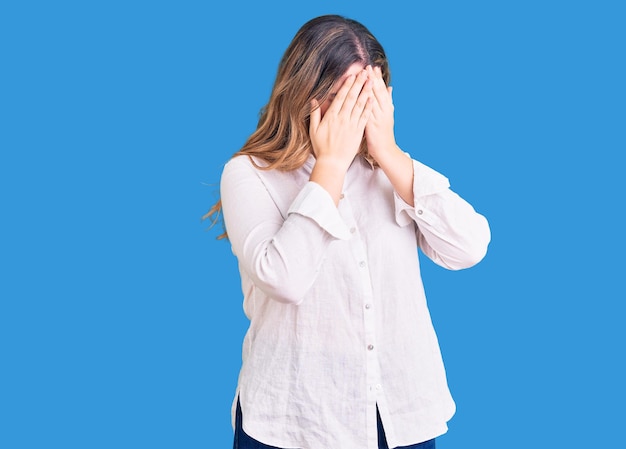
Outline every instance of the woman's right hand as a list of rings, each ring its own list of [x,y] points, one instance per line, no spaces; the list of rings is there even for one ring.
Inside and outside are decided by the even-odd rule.
[[[332,102],[322,117],[322,112],[317,101],[313,99],[309,132],[316,161],[310,180],[318,183],[329,192],[337,205],[343,184],[343,179],[348,168],[359,150],[363,137],[366,124],[372,109],[372,83],[368,78],[368,73],[365,69],[355,75],[351,75],[346,78]]]
[[[316,158],[327,158],[348,167],[357,153],[363,137],[366,124],[372,109],[372,87],[372,82],[368,80],[368,73],[365,69],[355,75],[348,76],[345,80],[323,116],[317,100],[312,100],[312,110],[310,120],[310,136]]]

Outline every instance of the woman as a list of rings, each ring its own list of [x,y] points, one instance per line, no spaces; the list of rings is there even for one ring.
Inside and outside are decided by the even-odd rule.
[[[245,312],[251,323],[243,344],[243,362],[233,406],[235,448],[373,449],[402,447],[432,448],[456,409],[448,389],[443,364],[424,295],[416,247],[436,263],[452,271],[469,267],[483,259],[491,236],[486,219],[450,189],[447,178],[404,153],[395,143],[393,108],[388,63],[382,46],[363,25],[353,20],[331,15],[312,19],[299,30],[283,56],[269,102],[262,111],[257,130],[225,166],[221,181],[221,199],[206,216],[223,212],[226,232],[239,263]]]

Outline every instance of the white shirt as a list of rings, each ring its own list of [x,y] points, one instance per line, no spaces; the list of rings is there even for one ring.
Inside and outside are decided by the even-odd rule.
[[[233,426],[237,396],[241,402],[244,432],[260,442],[283,448],[324,449],[378,449],[376,410],[378,404],[389,447],[415,444],[443,434],[456,408],[448,388],[438,342],[432,325],[421,279],[417,248],[440,266],[454,270],[470,267],[484,258],[491,235],[486,219],[449,188],[448,178],[414,160],[414,205],[407,205],[397,194],[381,168],[374,168],[361,156],[356,157],[347,173],[338,207],[324,188],[309,180],[315,160],[312,155],[297,171],[257,170],[247,156],[238,156],[226,163],[221,180],[221,197],[226,230],[240,268],[244,310],[251,323],[243,342],[242,365],[233,407]]]

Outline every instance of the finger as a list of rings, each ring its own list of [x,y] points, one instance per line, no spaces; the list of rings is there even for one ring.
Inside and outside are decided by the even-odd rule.
[[[382,81],[383,77],[383,70],[381,66],[377,65],[376,68],[376,74]],[[386,80],[383,80],[383,84],[385,81]]]
[[[351,112],[351,117],[360,117],[363,111],[367,106],[370,99],[373,97],[372,92],[372,81],[368,79],[363,86],[361,91],[359,92],[358,97]]]
[[[371,116],[375,119],[381,116],[382,112],[381,104],[376,97],[373,91],[373,87],[372,88],[372,93],[371,95],[373,99],[372,107],[371,112]],[[372,83],[372,86],[374,86],[377,81],[376,79],[377,75],[373,67],[371,66],[367,66],[366,69],[368,72],[369,78],[368,82]]]
[[[358,121],[359,128],[359,132],[363,132],[365,129],[367,123],[372,114],[372,109],[375,102],[373,97],[370,96],[367,100],[365,106],[362,111]]]
[[[390,99],[388,90],[382,77],[382,73],[379,66],[374,69],[370,68],[371,75],[374,81],[373,90],[374,95],[381,108],[390,103]]]
[[[374,79],[375,79],[377,83],[377,87],[381,89],[381,90],[385,89],[386,91],[387,86],[384,79],[383,78],[381,68],[377,66],[374,72]]]
[[[373,78],[380,82],[380,84],[385,85],[387,85],[386,84],[383,78],[382,71],[380,66],[377,66],[372,68],[372,74]]]
[[[326,112],[326,114],[336,115],[340,111],[343,104],[345,98],[348,92],[354,83],[355,75],[349,75],[343,82],[341,86],[337,92],[329,107]]]
[[[373,117],[379,117],[386,111],[393,110],[393,99],[392,95],[393,87],[390,86],[385,89],[386,94],[382,95],[379,97],[375,97],[377,100],[374,105],[373,112]],[[383,98],[380,102],[378,99],[382,97]]]
[[[368,78],[367,70],[362,70],[357,76],[347,92],[343,101],[340,112],[345,112],[351,115],[354,108],[366,82]]]
[[[319,125],[321,118],[321,112],[318,101],[316,99],[312,99],[311,102],[310,125],[309,130],[309,134],[315,133]]]
[[[371,118],[375,120],[377,120],[383,117],[383,111],[381,107],[381,106],[373,93],[372,93],[371,97],[372,101],[371,110]]]

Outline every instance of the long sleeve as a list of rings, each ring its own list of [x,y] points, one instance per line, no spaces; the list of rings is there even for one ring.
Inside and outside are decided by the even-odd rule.
[[[250,437],[274,447],[377,449],[377,410],[383,422],[389,447],[402,447],[442,435],[455,411],[421,279],[418,246],[436,262],[452,270],[469,266],[482,257],[490,236],[487,221],[450,189],[447,178],[415,161],[413,186],[415,202],[408,204],[394,194],[394,186],[384,171],[361,157],[355,158],[345,176],[338,206],[323,188],[309,179],[316,160],[312,154],[302,167],[289,171],[257,169],[248,157],[236,157],[225,166],[221,184],[222,204],[226,227],[241,273],[244,311],[251,322],[242,346],[242,366],[233,403],[233,423],[238,402],[242,408],[242,426]]]
[[[453,270],[468,268],[478,263],[485,256],[491,236],[488,223],[484,216],[476,212],[472,206],[449,188],[449,180],[436,171],[413,159],[414,175],[413,188],[414,202],[412,206],[403,201],[398,194],[394,193],[396,221],[402,227],[414,222],[417,226],[418,245],[425,255],[442,267]]]
[[[312,182],[305,183],[291,203],[287,211],[281,210],[262,179],[258,170],[252,165],[247,157],[237,157],[226,163],[221,180],[221,193],[224,221],[233,252],[238,259],[240,266],[266,295],[280,302],[299,304],[313,283],[328,247],[334,239],[350,239],[350,233],[338,212],[329,194],[320,186]],[[294,187],[286,175],[284,190]],[[275,185],[271,188],[282,188]]]

